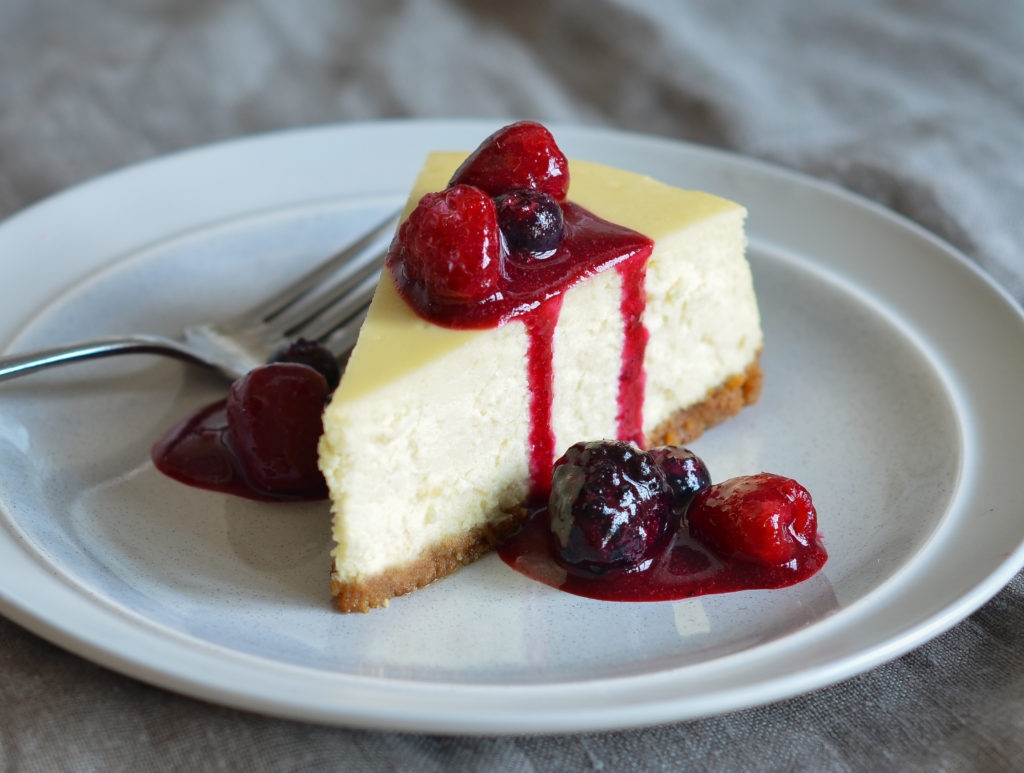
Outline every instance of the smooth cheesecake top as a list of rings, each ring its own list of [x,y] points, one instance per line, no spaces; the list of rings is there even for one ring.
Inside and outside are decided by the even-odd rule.
[[[444,328],[430,323],[418,316],[399,295],[389,273],[385,270],[344,377],[333,398],[336,403],[354,401],[463,345],[486,331]],[[570,160],[570,184],[568,198],[598,216],[641,233],[656,241],[700,221],[726,211],[743,209],[739,204],[704,192],[679,189],[642,175],[591,162]],[[467,154],[458,152],[435,152],[429,155],[411,191],[403,217],[408,215],[425,193],[442,190]]]

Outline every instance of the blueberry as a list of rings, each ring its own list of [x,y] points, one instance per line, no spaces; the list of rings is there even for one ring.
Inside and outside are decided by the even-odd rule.
[[[557,248],[563,236],[564,228],[563,214],[559,203],[551,196],[539,190],[523,188],[510,191],[495,197],[499,226],[511,253],[526,253],[536,257],[546,256]]]
[[[611,568],[627,568],[639,564],[666,535],[672,511],[672,495],[667,486],[664,474],[649,454],[626,442],[598,441],[573,445],[554,467],[549,507],[550,527],[559,554],[566,563],[594,573],[602,573]]]
[[[268,364],[286,362],[304,364],[319,372],[327,381],[328,389],[332,391],[337,387],[341,377],[341,372],[339,364],[331,352],[318,342],[300,338],[279,348],[268,358]]]
[[[675,446],[661,446],[648,450],[650,454],[663,471],[674,499],[674,507],[678,513],[684,511],[698,491],[711,485],[711,477],[703,460],[688,449]]]

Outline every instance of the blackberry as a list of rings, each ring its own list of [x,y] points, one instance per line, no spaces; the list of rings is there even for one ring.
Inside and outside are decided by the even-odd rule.
[[[649,454],[626,442],[614,441],[576,443],[554,466],[549,506],[550,526],[560,558],[568,564],[595,573],[601,573],[613,568],[628,568],[641,562],[667,534],[672,510],[672,496],[662,471]]]

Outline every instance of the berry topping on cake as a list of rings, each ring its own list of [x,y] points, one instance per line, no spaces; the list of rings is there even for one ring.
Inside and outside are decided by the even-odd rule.
[[[696,495],[688,510],[689,531],[692,536],[722,556],[765,565],[784,565],[794,560],[804,550],[812,546],[817,538],[817,518],[810,494],[796,480],[769,473],[733,478],[704,489]]]
[[[499,226],[509,249],[514,255],[523,255],[527,260],[549,258],[560,244],[564,231],[564,219],[562,210],[558,202],[548,194],[532,189],[518,189],[497,196],[495,200]]]
[[[578,204],[565,200],[569,184],[569,164],[546,127],[530,122],[519,122],[494,133],[459,167],[443,191],[423,193],[388,250],[386,263],[401,297],[425,320],[441,327],[469,329],[492,328],[531,314],[595,274],[617,266],[631,286],[640,287],[654,242],[639,232],[597,216]]]
[[[496,208],[492,197],[476,187],[459,184],[440,192],[426,194],[402,225],[396,238],[401,258],[395,261],[413,290],[417,290],[432,303],[478,303],[493,295],[500,279],[501,245]]]
[[[303,364],[313,368],[326,379],[329,391],[333,391],[340,382],[341,370],[337,360],[331,352],[319,342],[300,338],[281,347],[268,358],[268,364],[282,362],[287,362]]]
[[[703,460],[687,448],[672,446],[660,446],[647,451],[661,468],[673,495],[675,511],[682,513],[696,494],[711,484],[711,476]]]
[[[629,443],[618,441],[575,443],[554,466],[549,503],[550,528],[562,561],[597,574],[612,568],[626,568],[640,563],[668,532],[672,501],[663,473],[648,454]]]
[[[317,465],[317,443],[322,431],[322,413],[329,391],[326,379],[310,366],[293,363],[276,363],[256,368],[232,384],[227,400],[226,411],[230,441],[251,485],[266,492],[304,494],[317,489],[324,489],[325,484]]]
[[[519,188],[529,188],[541,191],[560,201],[565,199],[569,184],[568,162],[549,131],[539,123],[523,121],[506,126],[488,137],[459,167],[451,179],[450,185],[467,184],[475,186],[494,196]]]

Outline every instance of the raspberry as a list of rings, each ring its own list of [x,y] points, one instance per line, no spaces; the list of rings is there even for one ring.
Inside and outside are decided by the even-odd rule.
[[[803,550],[811,546],[817,535],[817,518],[810,494],[795,480],[768,473],[734,478],[703,489],[694,497],[687,514],[691,536],[725,557],[772,566],[788,564]]]
[[[317,444],[322,431],[322,411],[329,391],[325,378],[310,366],[294,363],[275,363],[256,368],[232,384],[226,406],[230,440],[252,486],[264,492],[283,494],[302,494],[326,488],[317,464]]]
[[[560,201],[565,199],[569,184],[568,162],[547,128],[537,122],[523,121],[502,128],[487,138],[463,163],[454,174],[449,185],[468,184],[475,186],[494,196],[519,188],[527,188],[539,190]]]
[[[398,232],[400,264],[407,280],[422,290],[432,303],[471,303],[485,300],[494,294],[501,278],[501,242],[495,205],[491,197],[479,189],[468,185],[457,185],[440,192],[425,194]]]
[[[615,440],[574,444],[554,466],[549,503],[550,528],[560,555],[565,562],[594,573],[602,573],[611,568],[627,568],[642,562],[668,531],[671,509],[671,496],[661,471],[648,454],[628,443]]]

